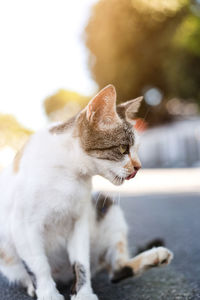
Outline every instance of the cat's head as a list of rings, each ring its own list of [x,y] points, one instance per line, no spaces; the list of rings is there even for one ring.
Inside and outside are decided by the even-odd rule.
[[[94,166],[94,173],[103,176],[116,185],[122,184],[124,180],[133,178],[141,167],[140,161],[137,155],[138,147],[138,140],[137,135],[134,129],[133,120],[135,114],[139,109],[142,97],[126,102],[120,105],[116,106],[116,91],[114,85],[109,85],[102,90],[92,99],[84,110],[80,114],[78,118],[78,127],[81,144],[84,151],[90,157],[92,165]]]

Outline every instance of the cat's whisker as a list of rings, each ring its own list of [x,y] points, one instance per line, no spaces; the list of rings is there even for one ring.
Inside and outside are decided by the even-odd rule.
[[[150,108],[148,108],[143,119],[145,121],[150,111]]]
[[[146,121],[148,115],[150,111],[150,109],[149,107],[146,111],[146,112],[143,118],[142,117],[143,121]],[[141,124],[137,129],[137,131],[141,131],[139,130],[143,127],[143,123],[141,123]]]
[[[97,193],[99,194],[98,195],[95,206],[97,209],[99,199],[101,195],[101,191]]]
[[[108,197],[106,194],[105,196],[103,204],[103,208],[106,202],[106,200]]]

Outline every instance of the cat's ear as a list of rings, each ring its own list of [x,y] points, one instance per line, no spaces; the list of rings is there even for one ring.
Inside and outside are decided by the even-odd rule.
[[[141,97],[135,98],[137,99],[130,100],[121,104],[117,106],[117,111],[119,115],[123,118],[125,118],[129,121],[133,121],[135,117],[135,115],[138,111],[140,107],[141,103],[143,99],[142,95]]]
[[[114,86],[112,85],[108,85],[99,92],[89,103],[86,108],[86,116],[88,121],[100,127],[104,127],[113,125],[115,121],[119,118],[116,112],[116,91]]]

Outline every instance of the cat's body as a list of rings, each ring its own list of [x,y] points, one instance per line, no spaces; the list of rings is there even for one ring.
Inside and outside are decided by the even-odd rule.
[[[91,200],[91,179],[93,175],[98,174],[107,178],[115,184],[120,184],[127,178],[129,179],[135,175],[140,166],[136,153],[137,145],[136,137],[130,124],[116,113],[115,106],[116,95],[113,86],[108,86],[95,97],[85,110],[69,122],[55,126],[39,132],[32,136],[24,148],[17,155],[13,163],[0,174],[0,271],[12,282],[16,281],[24,285],[32,297],[36,293],[39,300],[59,300],[64,298],[56,291],[55,281],[66,282],[75,276],[71,299],[84,300],[94,300],[98,298],[93,294],[90,282],[90,273],[94,273],[102,267],[106,267],[114,281],[139,273],[149,266],[157,265],[170,262],[172,255],[166,248],[160,247],[146,252],[131,260],[129,258],[127,244],[127,226],[120,207],[111,204],[109,199],[99,199],[102,205],[94,204]],[[140,100],[135,102],[135,110],[137,110]],[[121,114],[126,108],[121,106]],[[111,136],[107,133],[111,131]]]

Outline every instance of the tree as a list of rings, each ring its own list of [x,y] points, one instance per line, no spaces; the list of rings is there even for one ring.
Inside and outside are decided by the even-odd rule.
[[[151,124],[155,124],[172,119],[165,106],[169,97],[178,96],[187,98],[191,91],[192,97],[198,98],[197,83],[199,79],[199,68],[196,71],[192,76],[188,69],[192,70],[192,66],[195,61],[199,67],[199,49],[200,38],[198,36],[198,42],[194,42],[194,37],[197,33],[199,28],[197,24],[194,25],[192,38],[188,28],[188,39],[183,46],[183,38],[178,39],[180,28],[188,17],[192,15],[189,9],[189,1],[185,0],[170,0],[166,1],[160,0],[122,0],[100,0],[93,8],[91,16],[85,31],[85,37],[86,45],[90,51],[89,64],[93,77],[99,86],[101,88],[109,83],[113,83],[117,87],[118,98],[119,102],[136,97],[142,94],[151,87],[155,87],[161,90],[163,95],[164,101],[155,108],[151,107],[148,117]],[[177,69],[179,74],[181,68],[185,69],[182,75],[183,80],[180,84],[177,73]],[[148,106],[145,102],[141,108],[141,115],[144,115],[148,108]],[[184,86],[188,80],[189,89]],[[189,45],[192,47],[193,53],[189,50]],[[181,57],[183,47],[186,47]],[[192,88],[195,83],[196,88]],[[192,39],[193,45],[190,40]]]
[[[200,106],[200,91],[199,87],[200,71],[200,17],[197,16],[190,13],[188,13],[179,26],[176,31],[173,37],[171,50],[165,65],[166,71],[166,80],[168,84],[169,93],[173,96],[178,96],[184,99],[195,99]]]

